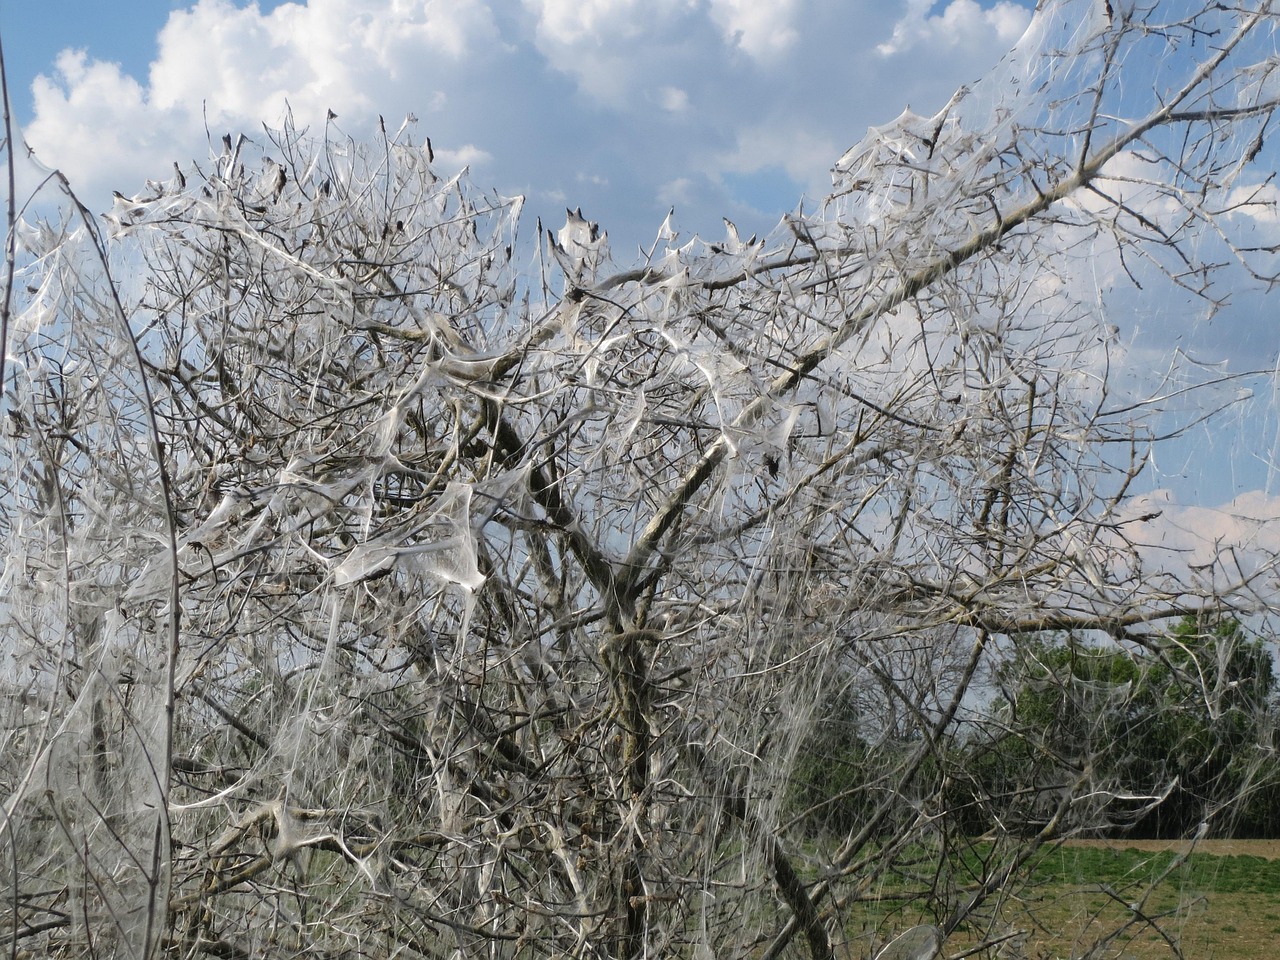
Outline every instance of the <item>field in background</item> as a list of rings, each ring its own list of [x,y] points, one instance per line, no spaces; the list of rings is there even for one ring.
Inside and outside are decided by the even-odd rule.
[[[1280,840],[1271,839],[1267,840],[1200,840],[1193,847],[1200,855],[1227,856],[1249,856],[1269,860],[1280,859]],[[1075,840],[1067,842],[1069,847],[1098,848],[1117,850],[1135,850],[1147,852],[1184,852],[1191,848],[1191,841],[1141,840]]]
[[[1275,955],[1275,944],[1280,941],[1280,840],[1200,842],[1190,854],[1185,843],[1162,841],[1073,841],[1039,860],[1031,886],[1004,911],[1013,931],[1026,931],[1020,946],[998,956],[1050,960],[1088,956],[1097,960],[1149,960],[1176,956],[1169,942],[1178,943],[1186,960],[1248,960]],[[871,950],[908,926],[934,920],[893,902],[892,896],[875,904],[863,904],[849,914],[846,928],[856,955]],[[944,949],[944,956],[962,956],[984,933],[973,929],[954,934]],[[1111,936],[1099,952],[1089,953],[1092,944]]]
[[[1028,927],[1036,927],[1026,941],[1025,956],[1038,960],[1083,955],[1085,946],[1108,932],[1129,924],[1100,956],[1119,958],[1171,957],[1168,939],[1177,940],[1187,959],[1246,960],[1272,955],[1280,934],[1280,840],[1257,841],[1201,841],[1189,855],[1186,843],[1154,841],[1077,841],[1052,853],[1037,869],[1038,885],[1022,905]],[[1153,879],[1164,877],[1143,900],[1142,893]],[[1059,931],[1055,937],[1044,934],[1045,929]]]

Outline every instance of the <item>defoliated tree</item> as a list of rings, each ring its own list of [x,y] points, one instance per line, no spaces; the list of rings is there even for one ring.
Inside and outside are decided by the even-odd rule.
[[[1083,757],[1035,834],[998,830],[978,861],[959,867],[954,740],[984,675],[1037,634],[1090,628],[1160,636],[1189,609],[1266,605],[1258,583],[1151,569],[1125,497],[1157,437],[1176,431],[1143,396],[1117,397],[1109,322],[1078,277],[1104,260],[1155,290],[1162,275],[1208,301],[1274,256],[1239,221],[1270,201],[1264,135],[1277,104],[1272,3],[1198,5],[1042,2],[1027,36],[998,72],[928,118],[903,113],[839,160],[829,200],[757,242],[660,239],[645,263],[619,270],[584,217],[539,242],[533,274],[517,232],[520,200],[480,193],[400,133],[365,145],[283,131],[228,141],[212,162],[150,186],[95,224],[70,200],[63,218],[17,225],[4,309],[3,556],[5,863],[4,929],[19,949],[46,956],[814,957],[870,955],[897,931],[859,922],[862,903],[892,892],[908,927],[925,913],[942,939],[1005,943],[1013,893],[1037,849],[1088,819],[1096,772]],[[788,790],[822,703],[844,688],[864,712],[861,737],[874,748],[890,728],[900,749],[873,769],[880,788],[846,831],[799,841]],[[1177,387],[1218,403],[1217,386],[1174,362]]]

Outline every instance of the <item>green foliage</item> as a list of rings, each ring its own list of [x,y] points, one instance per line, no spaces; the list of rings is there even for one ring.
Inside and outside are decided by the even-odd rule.
[[[1260,640],[1249,637],[1233,618],[1210,621],[1187,617],[1165,636],[1142,638],[1139,643],[1101,644],[1070,636],[1023,639],[1016,644],[1016,654],[996,675],[1000,693],[989,707],[993,736],[972,745],[975,795],[988,797],[988,812],[1034,823],[1060,784],[1074,777],[1089,777],[1108,822],[1137,836],[1176,836],[1195,831],[1203,821],[1217,835],[1258,836],[1274,831],[1274,813],[1280,806],[1274,751],[1275,682],[1271,654]]]
[[[869,744],[860,736],[857,728],[855,704],[847,694],[838,693],[829,697],[819,712],[819,718],[798,754],[788,793],[788,807],[806,834],[845,833],[856,829],[874,806],[874,773],[871,767],[875,755]]]

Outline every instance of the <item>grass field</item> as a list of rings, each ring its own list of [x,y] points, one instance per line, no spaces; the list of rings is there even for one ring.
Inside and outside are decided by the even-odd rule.
[[[1061,847],[1038,860],[1031,882],[1018,898],[1007,902],[1000,914],[1011,929],[1026,932],[1020,951],[1012,950],[998,956],[1050,960],[1087,957],[1097,960],[1144,960],[1179,956],[1170,945],[1176,943],[1187,960],[1251,960],[1280,954],[1280,841],[1211,841],[1198,843],[1193,852],[1168,843],[1085,841]],[[863,913],[847,926],[852,941],[883,942],[895,931],[931,918],[901,912],[885,902]],[[957,931],[943,948],[945,957],[961,956],[990,930]]]
[[[1280,845],[1272,841],[1237,841],[1201,844],[1180,863],[1179,851],[1166,844],[1074,844],[1057,850],[1038,865],[1032,894],[1022,906],[1032,931],[1025,948],[1028,958],[1080,957],[1087,945],[1114,930],[1125,928],[1098,956],[1134,958],[1171,957],[1170,940],[1179,944],[1185,957],[1244,960],[1274,955],[1280,936]],[[1163,876],[1161,882],[1142,899],[1151,882]]]

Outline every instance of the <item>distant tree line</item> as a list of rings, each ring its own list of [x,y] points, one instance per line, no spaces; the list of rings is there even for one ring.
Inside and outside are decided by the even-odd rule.
[[[1139,838],[1171,838],[1197,834],[1245,839],[1275,836],[1280,822],[1280,764],[1277,760],[1277,694],[1272,650],[1233,618],[1198,619],[1189,615],[1157,642],[1145,641],[1141,646],[1067,634],[1027,639],[993,676],[994,691],[972,721],[941,747],[950,782],[936,785],[950,798],[951,811],[973,836],[994,830],[1038,831],[1072,782],[1085,773],[1097,787],[1085,802],[1090,834]],[[860,713],[858,698],[845,688],[829,698],[798,763],[790,797],[805,831],[853,830],[892,787],[893,758],[911,749],[910,737],[896,743],[875,720]]]

